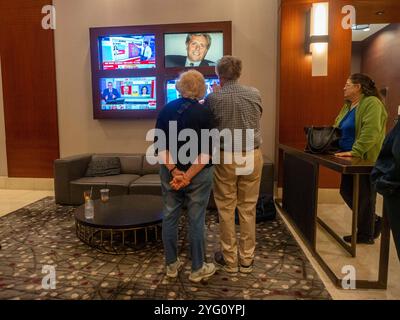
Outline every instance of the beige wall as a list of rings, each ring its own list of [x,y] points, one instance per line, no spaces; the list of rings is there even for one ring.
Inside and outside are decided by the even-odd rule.
[[[0,65],[0,176],[8,176],[7,165],[6,149],[5,136],[5,129],[4,116],[3,95],[2,81],[1,72],[1,62]]]
[[[278,12],[277,0],[150,0],[54,0],[57,12],[57,28],[55,32],[59,127],[61,156],[90,152],[144,152],[149,144],[145,139],[147,131],[154,127],[154,120],[126,120],[122,121],[108,120],[92,120],[91,76],[89,44],[89,27],[157,24],[201,22],[231,20],[233,27],[233,54],[243,58],[244,70],[241,82],[259,88],[262,93],[264,108],[262,123],[264,141],[263,152],[272,159],[274,151],[275,113],[275,101]]]

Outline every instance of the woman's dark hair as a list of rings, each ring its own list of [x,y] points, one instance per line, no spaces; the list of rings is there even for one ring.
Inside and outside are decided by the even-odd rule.
[[[378,98],[378,99],[382,101],[382,98],[375,84],[374,80],[373,80],[368,76],[364,74],[359,73],[355,73],[350,76],[350,79],[353,84],[360,84],[362,93],[366,96],[374,96]]]

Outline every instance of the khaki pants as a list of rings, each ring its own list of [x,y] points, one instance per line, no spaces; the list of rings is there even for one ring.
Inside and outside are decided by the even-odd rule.
[[[263,159],[260,149],[253,150],[255,151],[248,152],[246,156],[249,161],[253,161],[253,170],[246,175],[240,175],[244,172],[237,172],[238,168],[245,167],[236,163],[234,159],[232,164],[224,164],[224,160],[229,156],[235,156],[235,153],[225,154],[221,151],[221,164],[215,165],[214,178],[214,196],[219,215],[221,249],[225,260],[228,265],[234,267],[238,266],[237,243],[235,225],[235,208],[237,207],[239,213],[240,231],[239,253],[241,265],[247,266],[251,264],[254,258],[255,245],[256,215],[256,206],[259,194],[259,189],[263,163]]]

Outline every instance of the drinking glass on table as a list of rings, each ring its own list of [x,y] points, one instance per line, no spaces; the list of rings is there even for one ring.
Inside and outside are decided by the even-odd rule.
[[[106,188],[105,189],[101,189],[100,192],[101,197],[101,201],[104,203],[109,201],[109,192],[110,190]]]
[[[89,191],[84,191],[85,207],[85,211],[84,209],[86,219],[93,219],[94,217],[94,204],[92,198],[91,200],[92,190]]]
[[[89,200],[91,200],[91,190],[87,190],[85,191],[84,192],[84,198],[85,202]]]

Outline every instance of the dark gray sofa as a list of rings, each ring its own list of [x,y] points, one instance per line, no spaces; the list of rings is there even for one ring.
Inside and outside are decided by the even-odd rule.
[[[62,158],[55,160],[54,166],[55,199],[57,204],[70,205],[79,205],[83,203],[83,191],[90,190],[93,186],[93,198],[97,200],[100,196],[100,190],[106,186],[110,189],[110,196],[129,194],[150,194],[161,195],[161,185],[159,175],[159,165],[152,165],[148,163],[144,154],[86,154]],[[121,164],[121,174],[112,176],[100,177],[85,177],[85,173],[92,157],[103,157],[107,156],[114,157],[119,157]],[[273,195],[273,164],[268,158],[264,157],[264,163],[260,188],[260,192]],[[211,196],[209,207],[215,207],[213,197]]]

